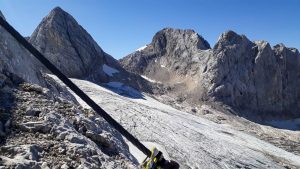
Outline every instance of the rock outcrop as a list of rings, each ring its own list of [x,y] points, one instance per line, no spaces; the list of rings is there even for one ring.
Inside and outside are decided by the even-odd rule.
[[[136,161],[129,152],[128,148],[121,135],[93,111],[84,109],[79,105],[74,96],[69,93],[66,88],[61,86],[50,77],[42,73],[44,70],[43,66],[28,52],[8,33],[0,26],[0,168],[89,168],[136,168]]]
[[[252,112],[246,115],[251,115],[255,112],[264,116],[292,117],[299,116],[300,104],[300,94],[299,90],[300,80],[300,55],[297,49],[293,48],[288,48],[281,44],[276,45],[273,49],[267,41],[259,41],[253,42],[243,35],[239,35],[232,31],[225,32],[220,36],[218,41],[212,50],[208,43],[200,36],[196,33],[190,30],[180,30],[167,28],[160,31],[155,35],[151,43],[145,48],[139,51],[133,53],[120,60],[120,62],[126,70],[137,73],[155,81],[165,84],[166,92],[170,95],[178,97],[178,102],[186,101],[195,104],[200,104],[207,101],[219,101],[238,109],[240,113],[245,112]]]
[[[86,79],[99,84],[113,82],[119,82],[144,91],[150,91],[146,81],[138,76],[127,72],[121,66],[113,57],[103,51],[98,45],[87,31],[81,26],[77,22],[72,16],[59,7],[56,7],[44,18],[31,36],[29,41],[42,53],[68,77],[73,78]]]
[[[0,71],[4,71],[3,70],[7,71],[12,72],[27,81],[33,83],[39,84],[44,86],[45,82],[43,78],[38,65],[39,65],[38,61],[24,48],[7,32],[4,28],[0,27]],[[1,17],[5,18],[4,17],[3,14],[1,12]]]
[[[90,110],[84,109],[71,101],[60,96],[48,89],[35,84],[28,83],[24,81],[12,74],[0,72],[0,168],[35,168],[39,169],[58,168],[120,168],[136,168],[136,161],[129,152],[128,148],[121,135],[116,131],[102,118]]]
[[[184,75],[188,74],[190,70],[188,68],[192,69],[196,69],[192,63],[195,63],[197,58],[193,56],[198,54],[199,50],[205,50],[210,49],[209,43],[192,30],[183,30],[167,28],[158,32],[153,38],[152,42],[143,49],[135,52],[124,58],[120,60],[121,63],[125,69],[135,73],[143,74],[147,71],[147,75],[155,75],[154,68],[156,65],[158,69],[166,68],[171,70],[164,73],[171,73],[174,71],[180,75]],[[170,79],[167,77],[161,77],[161,80]]]
[[[71,101],[76,102],[75,98],[68,92],[66,88],[61,87],[58,83],[51,78],[46,75],[42,71],[44,68],[38,60],[33,56],[8,33],[4,28],[0,27],[0,71],[6,74],[12,74],[16,78],[22,81],[25,81],[29,83],[37,84],[41,86],[49,88],[54,93],[70,100]]]
[[[104,81],[106,80],[106,76],[102,69],[102,65],[110,63],[114,67],[118,65],[114,62],[112,58],[103,51],[96,43],[92,38],[76,21],[73,17],[58,7],[55,7],[43,20],[31,36],[29,41],[41,52],[45,54],[48,59],[60,69],[63,73],[69,77],[77,78],[81,78],[86,77],[96,72],[98,73],[98,78]]]

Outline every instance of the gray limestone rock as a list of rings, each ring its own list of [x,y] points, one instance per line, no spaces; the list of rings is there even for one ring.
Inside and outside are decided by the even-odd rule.
[[[11,77],[0,73],[2,76],[8,78],[0,88],[0,163],[0,167],[9,168],[94,168],[126,168],[128,169],[137,168],[136,161],[129,152],[128,147],[120,134],[109,125],[104,119],[97,115],[93,111],[85,109],[61,97],[54,92],[43,93],[46,89],[40,86],[24,83],[20,84],[13,81]],[[80,130],[83,125],[86,129]],[[31,113],[36,111],[38,107],[38,113]],[[7,127],[11,129],[7,133]],[[13,97],[11,100],[7,95]],[[7,116],[13,117],[9,120]],[[89,135],[84,131],[89,131]]]
[[[128,55],[119,61],[126,70],[145,76],[149,80],[164,84],[164,93],[178,98],[181,102],[186,101],[193,104],[200,104],[207,101],[219,101],[238,109],[241,114],[244,112],[254,112],[265,117],[271,116],[291,118],[299,115],[300,94],[299,89],[300,82],[299,79],[300,66],[299,62],[300,56],[298,50],[294,48],[288,48],[281,44],[276,45],[273,49],[267,41],[260,41],[252,42],[246,36],[238,34],[232,31],[224,32],[219,38],[212,50],[209,45],[203,38],[193,31],[189,30],[180,30],[168,28],[160,31],[155,35],[151,43],[145,48]]]
[[[39,85],[45,87],[49,87],[51,91],[71,99],[74,98],[66,89],[61,87],[54,81],[47,77],[42,73],[42,69],[45,69],[37,59],[33,56],[21,45],[7,32],[4,28],[0,27],[0,72],[6,74],[10,74],[10,77],[28,82]],[[1,79],[0,82],[1,85]]]
[[[114,62],[109,60],[113,59],[103,51],[96,43],[92,38],[77,22],[72,16],[58,7],[56,7],[47,15],[33,33],[30,38],[30,42],[41,52],[66,75],[69,77],[80,78],[86,77],[92,73],[97,72],[101,80],[105,81],[106,79],[105,73],[101,70],[104,63],[106,63],[106,59],[113,64]]]
[[[103,51],[98,45],[87,31],[81,26],[77,22],[72,16],[59,7],[56,7],[45,17],[36,29],[31,36],[29,41],[68,77],[73,78],[86,79],[98,84],[112,82],[119,82],[143,91],[150,91],[151,86],[147,82],[147,81],[138,76],[128,72],[111,56]]]
[[[26,81],[33,83],[39,84],[44,86],[45,84],[40,71],[40,67],[38,62],[33,56],[29,54],[29,52],[18,43],[4,28],[0,27],[0,70],[2,71],[4,70],[13,73],[22,78]]]
[[[193,64],[197,61],[197,58],[192,56],[198,53],[199,50],[207,50],[211,48],[207,41],[202,38],[202,37],[192,30],[185,30],[166,28],[156,33],[151,42],[147,47],[140,51],[137,51],[120,60],[120,64],[121,63],[125,69],[135,73],[142,74],[146,72],[149,74],[155,74],[154,67],[161,70],[159,70],[161,74],[168,74],[173,71],[182,75],[186,75],[189,68],[196,69]],[[169,71],[162,70],[163,68],[171,69]],[[167,78],[166,76],[161,78]]]

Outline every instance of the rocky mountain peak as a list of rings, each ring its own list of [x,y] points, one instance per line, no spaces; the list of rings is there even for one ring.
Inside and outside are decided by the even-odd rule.
[[[58,6],[57,6],[51,10],[50,13],[60,13],[69,14],[63,10],[63,9]]]
[[[82,28],[72,16],[63,10],[59,7],[56,7],[47,15],[39,25],[31,36],[29,41],[38,49],[45,54],[48,59],[58,67],[63,72],[69,77],[73,77],[80,78],[86,77],[93,72],[97,71],[96,67],[100,68],[104,64],[106,55],[84,28]],[[105,78],[103,75],[100,79],[104,80]]]
[[[209,49],[204,40],[198,34],[191,30],[182,30],[167,28],[158,32],[154,37],[152,43],[140,52],[135,52],[121,59],[121,63],[125,69],[142,75],[152,80],[169,86],[168,93],[177,97],[181,101],[183,100],[196,105],[203,101],[219,101],[235,108],[267,117],[268,116],[278,117],[285,112],[287,117],[299,117],[299,111],[293,111],[300,109],[299,98],[300,94],[299,87],[300,56],[298,50],[294,48],[287,48],[282,44],[278,44],[273,49],[267,41],[258,41],[252,42],[244,35],[240,35],[232,31],[228,31],[221,34],[213,49],[207,50],[200,49]],[[204,48],[198,48],[199,44],[203,44]],[[152,45],[155,50],[150,50]]]
[[[31,36],[29,41],[68,77],[74,78],[85,79],[100,84],[115,81],[128,85],[137,89],[141,89],[145,90],[149,87],[140,87],[146,81],[138,76],[129,73],[121,67],[119,63],[111,56],[103,51],[88,32],[69,14],[59,7],[56,7],[47,15],[35,30]]]
[[[273,49],[275,53],[275,55],[280,56],[278,57],[282,59],[287,57],[288,56],[298,56],[298,55],[300,56],[298,49],[294,48],[290,48],[285,46],[284,44],[280,43],[281,44],[276,44]],[[300,59],[299,61],[299,66],[300,64]],[[295,63],[297,63],[296,61]]]
[[[153,38],[152,43],[154,47],[154,49],[159,50],[161,50],[167,47],[172,49],[177,47],[186,47],[199,49],[203,50],[210,49],[210,45],[209,44],[203,37],[198,34],[193,30],[189,29],[184,30],[182,29],[165,28],[160,31],[156,33],[156,34]],[[187,44],[185,45],[183,46],[183,44]]]
[[[62,24],[62,26],[70,26],[68,25],[62,23],[64,22],[69,22],[76,25],[77,24],[78,24],[77,21],[68,13],[61,8],[60,7],[56,7],[50,11],[48,15],[43,19],[46,20],[50,23],[53,24]],[[80,25],[77,25],[77,27],[78,26]]]
[[[229,46],[234,46],[238,45],[240,46],[252,44],[252,42],[244,35],[240,35],[233,31],[230,30],[225,32],[220,35],[217,42],[214,47],[214,49],[222,49]]]
[[[0,9],[0,17],[1,17],[5,20],[6,20],[3,14],[2,13]]]
[[[151,43],[141,50],[135,52],[120,60],[121,63],[124,67],[127,70],[135,73],[148,72],[149,76],[155,72],[154,67],[158,69],[167,67],[170,69],[165,69],[163,75],[159,79],[163,81],[169,79],[171,73],[176,72],[181,75],[186,75],[188,69],[190,69],[189,65],[196,61],[198,56],[194,57],[195,53],[202,52],[211,48],[209,44],[203,37],[198,34],[193,30],[189,29],[185,30],[181,29],[165,28],[156,33],[153,38]]]

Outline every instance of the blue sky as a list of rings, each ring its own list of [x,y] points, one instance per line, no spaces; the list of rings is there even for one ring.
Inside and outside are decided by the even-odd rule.
[[[300,0],[194,0],[25,0],[0,0],[0,8],[9,22],[23,35],[28,37],[32,33],[44,16],[46,16],[53,7],[59,6],[72,15],[92,36],[103,49],[114,57],[118,59],[125,56],[140,47],[151,42],[152,37],[156,32],[165,27],[169,27],[185,29],[193,29],[201,35],[213,46],[222,32],[229,30],[233,30],[240,34],[244,34],[251,40],[266,40],[273,45],[281,42],[290,47],[295,47],[300,49]]]

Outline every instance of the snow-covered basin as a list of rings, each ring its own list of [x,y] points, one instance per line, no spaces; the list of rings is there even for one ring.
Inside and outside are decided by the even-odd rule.
[[[284,166],[275,161],[282,161],[300,167],[300,157],[296,155],[274,146],[273,145],[241,131],[234,130],[223,124],[218,124],[202,118],[175,109],[167,105],[163,104],[144,94],[144,99],[135,99],[128,97],[122,96],[100,86],[90,82],[82,80],[71,79],[76,84],[115,119],[125,127],[130,132],[143,142],[150,142],[163,147],[170,157],[180,163],[181,168],[190,168],[194,169],[199,168],[271,168],[280,168],[284,169]],[[136,151],[131,149],[138,160],[143,159]],[[78,100],[83,106],[88,107],[81,99],[76,96]]]

